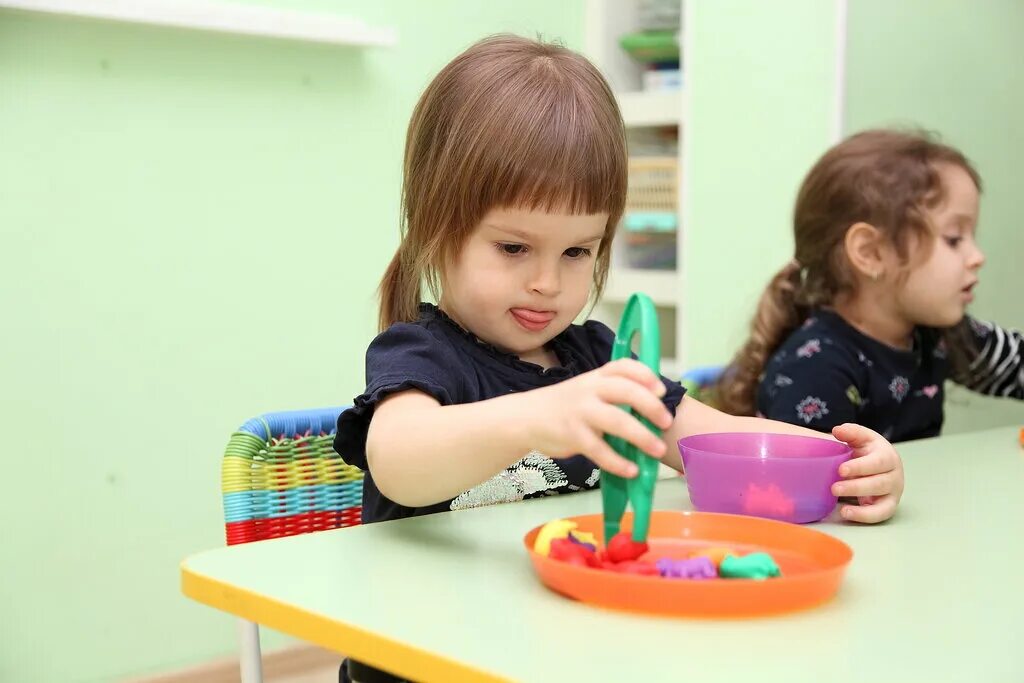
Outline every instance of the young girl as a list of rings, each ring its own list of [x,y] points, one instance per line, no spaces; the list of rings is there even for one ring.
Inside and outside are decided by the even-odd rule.
[[[811,430],[759,419],[728,416],[685,397],[680,384],[660,378],[636,360],[609,361],[614,333],[599,322],[573,323],[600,294],[608,271],[611,242],[625,204],[627,159],[623,124],[611,90],[596,69],[582,57],[561,47],[500,35],[475,44],[443,68],[419,99],[410,124],[405,148],[402,240],[381,284],[380,333],[366,351],[366,389],[339,418],[335,448],[348,463],[364,469],[363,522],[370,522],[596,488],[600,467],[625,477],[636,476],[636,466],[612,451],[602,436],[613,433],[678,470],[682,466],[675,442],[683,436],[710,431],[773,431],[817,435]],[[879,435],[855,424],[836,428],[835,437],[850,444],[858,457],[843,465],[836,494],[878,497],[871,505],[844,507],[845,519],[874,523],[892,516],[903,490],[902,463],[892,446]],[[629,405],[665,432],[660,439],[618,405]],[[424,281],[439,305],[420,302]]]
[[[756,418],[728,416],[686,397],[679,383],[660,378],[636,360],[609,361],[614,334],[600,322],[573,323],[601,293],[608,271],[611,242],[624,207],[627,159],[623,124],[611,90],[596,69],[582,57],[561,47],[500,35],[479,42],[447,64],[423,93],[413,113],[405,148],[402,240],[381,284],[380,333],[366,353],[366,389],[339,418],[335,448],[348,463],[364,469],[363,522],[370,522],[596,488],[600,467],[625,477],[636,476],[636,466],[612,451],[602,435],[616,434],[676,469],[682,468],[675,441],[684,436],[711,431],[775,431],[818,436],[811,430]],[[853,424],[836,427],[835,437],[850,444],[858,457],[843,465],[835,494],[872,497],[866,506],[844,506],[842,516],[850,521],[879,522],[893,515],[903,489],[902,465],[893,447],[876,433]],[[630,406],[664,431],[660,439],[618,405]],[[438,304],[421,303],[424,281]],[[365,667],[353,666],[365,680],[381,677]]]
[[[751,326],[751,336],[723,374],[718,394],[720,407],[736,415],[757,414],[827,432],[846,421],[866,425],[893,442],[938,435],[943,422],[943,385],[947,377],[983,393],[1024,398],[1024,344],[1019,333],[964,317],[985,258],[975,242],[981,180],[963,154],[923,134],[878,130],[856,134],[828,151],[809,172],[798,195],[794,219],[796,257],[774,277],[762,297]]]

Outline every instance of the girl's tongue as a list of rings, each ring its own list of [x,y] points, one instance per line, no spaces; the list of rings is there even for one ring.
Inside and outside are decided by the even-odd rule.
[[[555,313],[551,311],[537,311],[532,309],[520,308],[512,308],[510,312],[517,323],[526,329],[532,331],[539,331],[544,329],[551,321],[555,317]]]

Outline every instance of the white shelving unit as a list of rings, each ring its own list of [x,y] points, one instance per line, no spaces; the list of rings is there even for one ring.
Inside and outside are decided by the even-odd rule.
[[[616,94],[625,125],[630,128],[666,126],[682,126],[682,92],[625,92]]]
[[[239,34],[349,46],[389,46],[397,43],[397,32],[391,27],[373,27],[360,20],[340,15],[237,4],[213,0],[0,0],[0,7],[113,21],[215,32]]]
[[[662,330],[662,374],[678,377],[685,368],[685,317],[683,313],[685,224],[682,218],[684,203],[683,183],[687,175],[687,148],[683,140],[686,106],[685,90],[649,92],[641,89],[643,67],[632,59],[619,45],[619,37],[638,29],[638,0],[587,0],[585,52],[602,71],[616,94],[631,145],[648,137],[654,128],[675,127],[678,131],[678,202],[680,215],[678,223],[676,270],[639,269],[626,267],[621,248],[625,240],[619,239],[612,255],[612,267],[603,299],[594,310],[593,316],[615,328],[626,300],[633,292],[642,292],[650,296],[658,308]],[[684,86],[689,78],[686,55],[687,17],[682,16],[680,40]],[[679,0],[681,16],[685,7],[684,0]]]

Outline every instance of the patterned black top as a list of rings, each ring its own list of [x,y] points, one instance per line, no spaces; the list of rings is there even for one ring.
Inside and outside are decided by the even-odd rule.
[[[421,304],[418,321],[393,325],[373,340],[366,354],[366,392],[355,398],[353,407],[340,414],[334,447],[346,462],[367,471],[366,436],[376,404],[392,393],[415,388],[435,398],[442,405],[466,404],[551,385],[598,368],[610,360],[614,334],[606,325],[595,321],[572,325],[549,343],[561,365],[547,369],[524,361],[476,338],[433,305]],[[374,482],[370,471],[364,477],[362,518],[365,523],[596,488],[600,471],[585,456],[554,460],[534,450],[493,478],[451,500],[420,508],[404,507],[382,495]],[[662,378],[668,391],[662,400],[673,415],[685,392],[679,383]]]
[[[859,332],[834,311],[818,310],[784,342],[768,363],[757,392],[757,411],[766,417],[826,432],[845,422],[854,422],[878,431],[892,443],[939,435],[943,422],[944,381],[950,377],[950,367],[937,331],[923,327],[915,331],[912,350],[898,350]],[[994,395],[1024,397],[1024,369],[1021,334],[969,318],[976,353],[967,377],[953,379],[973,390]]]

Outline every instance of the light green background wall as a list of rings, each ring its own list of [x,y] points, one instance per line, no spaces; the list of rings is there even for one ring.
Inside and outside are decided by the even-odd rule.
[[[176,667],[232,652],[234,621],[180,596],[176,563],[186,554],[222,544],[218,458],[232,428],[262,411],[345,403],[362,388],[362,356],[375,328],[374,286],[397,241],[398,196],[404,128],[418,93],[445,62],[478,37],[504,30],[563,38],[571,47],[582,45],[583,2],[360,1],[304,3],[399,28],[400,43],[392,49],[360,50],[0,12],[0,216],[3,337],[0,359],[0,413],[6,437],[3,566],[0,588],[0,681],[96,681]]]
[[[789,0],[785,2],[759,2],[755,0],[694,0],[688,11],[689,39],[687,77],[688,118],[685,123],[684,140],[689,156],[684,188],[686,361],[688,366],[725,363],[742,341],[757,298],[769,278],[793,256],[789,216],[798,185],[812,162],[829,146],[834,94],[834,3],[817,0]]]
[[[858,0],[850,3],[848,99],[848,124],[851,131],[878,125],[915,125],[938,131],[946,141],[962,149],[976,164],[984,181],[979,239],[988,259],[982,273],[974,313],[1009,326],[1024,327],[1024,232],[1021,228],[1020,191],[1024,151],[1024,4],[1016,0],[991,0],[969,3],[958,0]],[[1024,403],[982,398],[958,388],[948,398],[946,432],[1004,424],[1024,424]]]

